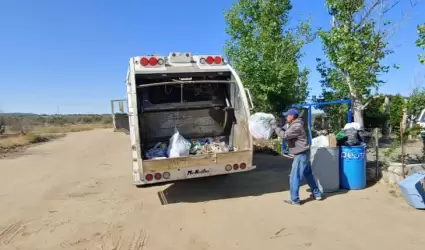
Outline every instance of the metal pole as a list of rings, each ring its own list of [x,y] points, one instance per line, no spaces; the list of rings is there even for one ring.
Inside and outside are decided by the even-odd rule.
[[[111,112],[113,129],[116,129],[115,115],[114,112],[114,100],[111,100]]]
[[[348,118],[347,116],[347,122],[350,123],[352,122],[352,107],[351,100],[348,100],[347,105],[348,107],[347,114]]]
[[[376,158],[376,170],[375,177],[377,181],[379,178],[379,168],[380,170],[379,162],[379,140],[378,136],[379,130],[378,128],[375,128],[375,142]]]
[[[311,132],[312,128],[312,108],[311,104],[308,108],[308,134],[309,132],[308,141],[309,145],[311,145],[312,139],[312,130]]]

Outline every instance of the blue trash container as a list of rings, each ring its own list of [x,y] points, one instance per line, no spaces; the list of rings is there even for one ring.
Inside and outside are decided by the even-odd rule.
[[[340,174],[339,172],[340,179],[340,188],[343,189],[353,190],[364,189],[366,186],[366,157],[365,144],[357,146],[340,146]]]
[[[425,209],[425,191],[423,186],[422,185],[422,181],[424,181],[425,177],[425,173],[421,173],[417,172],[407,177],[399,183],[400,190],[407,203],[413,207],[417,209]]]

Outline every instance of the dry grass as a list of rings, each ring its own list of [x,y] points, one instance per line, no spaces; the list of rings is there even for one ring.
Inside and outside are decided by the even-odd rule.
[[[0,138],[0,154],[9,152],[29,146],[35,144],[46,142],[65,136],[66,133],[86,131],[101,128],[108,128],[112,127],[108,124],[80,124],[76,125],[52,126],[40,127],[34,127],[31,132],[24,135],[17,134],[13,134],[1,137]]]
[[[12,150],[21,147],[27,146],[33,144],[45,142],[58,138],[62,137],[66,134],[34,134],[30,134],[22,135],[5,138],[0,140],[0,153],[3,151]]]

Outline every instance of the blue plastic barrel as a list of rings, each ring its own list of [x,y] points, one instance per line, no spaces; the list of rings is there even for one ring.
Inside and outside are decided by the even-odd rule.
[[[366,187],[366,157],[365,144],[358,146],[340,146],[340,172],[339,174],[340,178],[340,189],[346,189],[353,190],[362,189]]]

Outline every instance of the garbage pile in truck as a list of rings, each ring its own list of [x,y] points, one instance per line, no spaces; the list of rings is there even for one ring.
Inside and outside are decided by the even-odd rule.
[[[144,155],[146,159],[161,159],[178,157],[182,157],[192,155],[198,155],[214,153],[229,152],[237,151],[236,147],[229,146],[229,137],[223,136],[214,137],[198,138],[187,139],[182,136],[176,128],[175,132],[168,142],[159,142],[157,143],[147,151],[146,150]]]

